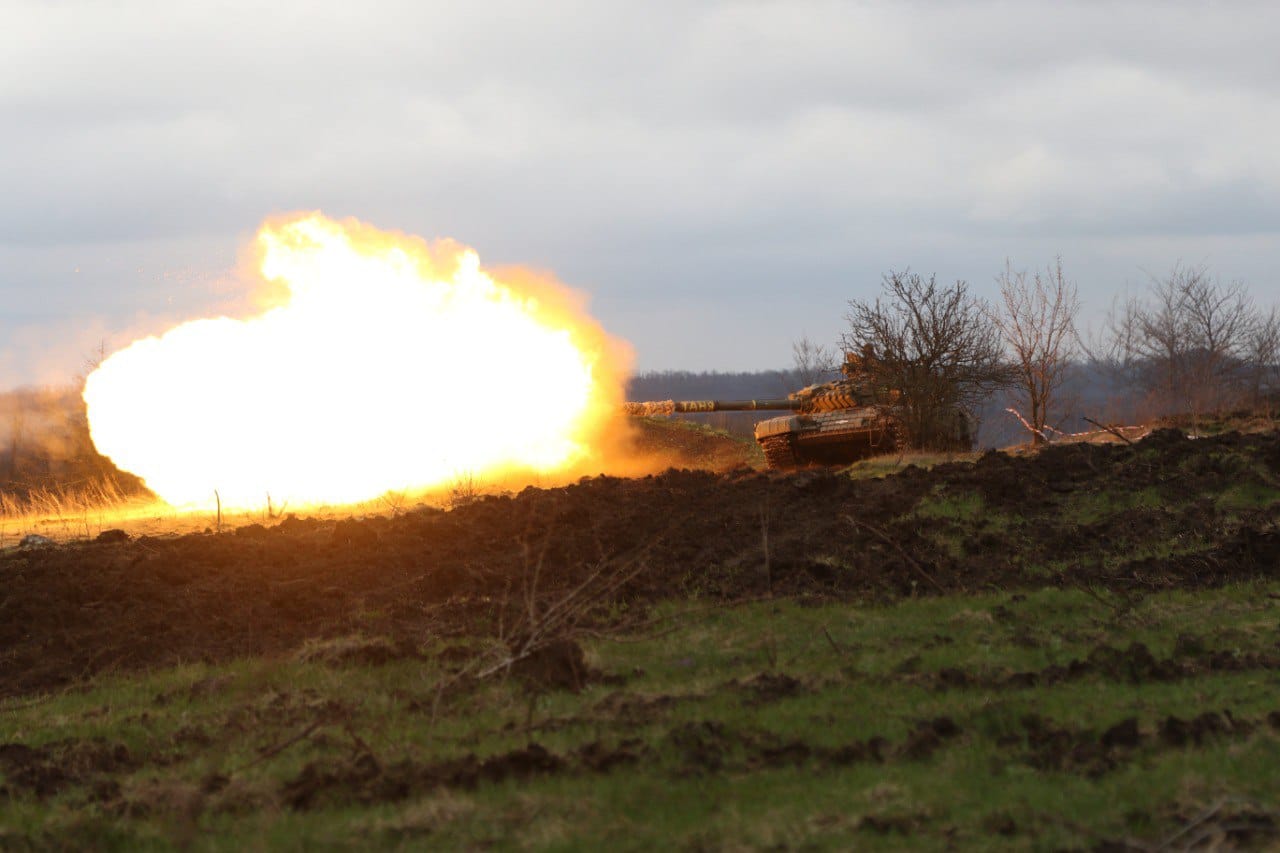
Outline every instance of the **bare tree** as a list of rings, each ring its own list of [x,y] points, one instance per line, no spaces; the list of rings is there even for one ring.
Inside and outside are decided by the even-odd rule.
[[[1120,310],[1114,310],[1108,324],[1111,339],[1108,356],[1136,387],[1145,388],[1159,414],[1186,412],[1196,418],[1206,412],[1218,413],[1241,402],[1246,392],[1249,339],[1258,322],[1246,286],[1237,282],[1223,284],[1210,278],[1203,267],[1176,265],[1164,279],[1152,277],[1146,298],[1129,298]]]
[[[1150,378],[1148,384],[1157,386],[1166,398],[1166,406],[1177,398],[1184,378],[1188,333],[1183,313],[1183,286],[1180,270],[1176,267],[1172,275],[1164,280],[1152,279],[1148,303],[1135,298],[1129,300],[1126,310],[1129,315],[1125,322],[1132,326],[1132,337],[1128,343],[1135,348],[1128,356],[1128,361],[1141,364]]]
[[[1133,299],[1116,295],[1099,329],[1090,331],[1087,335],[1082,334],[1076,339],[1092,374],[1102,379],[1107,386],[1127,389],[1124,395],[1112,395],[1107,407],[1109,417],[1127,418],[1137,414],[1132,390],[1144,388],[1142,376],[1145,372],[1136,355],[1138,331]]]
[[[1012,355],[1016,374],[1016,391],[1036,444],[1044,442],[1046,425],[1055,409],[1069,363],[1076,349],[1075,320],[1080,308],[1076,285],[1065,280],[1060,257],[1042,274],[1036,271],[1029,280],[1027,271],[1015,271],[1007,260],[1005,270],[997,278],[1001,293],[1001,303],[992,313],[992,317]]]
[[[965,431],[957,428],[993,390],[1010,385],[1014,376],[1003,360],[1000,333],[984,303],[972,296],[963,280],[949,287],[938,287],[934,275],[926,279],[904,270],[883,276],[882,295],[873,301],[851,300],[846,318],[849,326],[841,341],[846,351],[869,354],[862,361],[877,387],[898,390],[909,441],[917,447],[946,450],[966,441]]]
[[[1252,301],[1243,284],[1234,281],[1224,285],[1208,279],[1202,268],[1196,268],[1183,275],[1183,309],[1187,330],[1186,372],[1187,376],[1186,396],[1189,410],[1195,416],[1203,412],[1219,413],[1241,402],[1249,333],[1255,322]]]
[[[827,380],[837,370],[837,361],[835,352],[822,344],[815,344],[805,335],[798,340],[792,343],[794,367],[803,385],[809,385]]]
[[[1280,310],[1273,308],[1266,316],[1257,316],[1247,336],[1246,359],[1248,370],[1252,404],[1256,410],[1264,410],[1270,418],[1275,405],[1275,396],[1280,389],[1280,323]]]

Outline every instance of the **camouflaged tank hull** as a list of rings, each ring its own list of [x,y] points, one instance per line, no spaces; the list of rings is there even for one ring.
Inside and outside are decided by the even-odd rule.
[[[790,415],[771,418],[757,423],[754,436],[764,452],[767,466],[771,469],[787,469],[812,464],[841,465],[897,450],[902,444],[900,423],[884,407],[864,406],[832,411]]]

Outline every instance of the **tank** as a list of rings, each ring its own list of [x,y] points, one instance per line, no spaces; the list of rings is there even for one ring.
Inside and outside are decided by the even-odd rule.
[[[768,418],[755,425],[755,439],[763,450],[767,466],[772,469],[787,469],[812,464],[843,465],[873,456],[892,452],[906,446],[898,402],[900,395],[897,390],[874,387],[868,371],[869,354],[847,354],[840,380],[807,386],[784,399],[667,401],[632,402],[624,404],[626,413],[635,416],[645,416],[726,411],[785,411],[789,414]]]

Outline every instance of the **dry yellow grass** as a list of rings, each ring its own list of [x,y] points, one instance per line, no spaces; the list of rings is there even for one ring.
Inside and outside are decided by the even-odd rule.
[[[469,501],[459,501],[456,486],[417,493],[390,492],[373,500],[340,505],[268,507],[265,496],[262,506],[246,509],[180,509],[150,495],[129,497],[106,483],[91,489],[44,489],[31,492],[26,500],[0,493],[0,549],[16,546],[28,534],[37,534],[58,542],[88,541],[106,530],[120,529],[132,536],[175,536],[193,533],[227,531],[253,524],[272,525],[291,514],[314,518],[391,516],[422,507],[448,508],[496,493],[497,489],[472,480]]]

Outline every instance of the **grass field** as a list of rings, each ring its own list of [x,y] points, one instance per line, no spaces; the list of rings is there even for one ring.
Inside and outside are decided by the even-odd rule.
[[[1266,848],[1280,838],[1280,434],[1189,439],[1166,431],[1134,446],[1056,448],[1039,455],[873,460],[851,471],[673,473],[640,479],[605,478],[363,519],[255,519],[240,531],[0,550],[0,849],[852,849],[1136,850]],[[680,428],[673,441],[709,440],[710,434]]]
[[[583,642],[589,671],[580,690],[553,689],[516,676],[462,683],[452,675],[469,653],[464,645],[409,656],[368,636],[311,644],[290,658],[180,667],[140,677],[99,679],[84,690],[3,705],[0,717],[0,759],[7,797],[0,802],[0,843],[9,848],[88,845],[111,848],[290,849],[341,846],[716,848],[784,846],[918,848],[1003,844],[1030,849],[1089,848],[1101,841],[1152,845],[1185,828],[1185,839],[1274,837],[1280,770],[1279,584],[1260,583],[1206,592],[1151,595],[1122,617],[1084,592],[1059,590],[908,600],[887,607],[774,600],[711,608],[664,606],[645,629]]]

